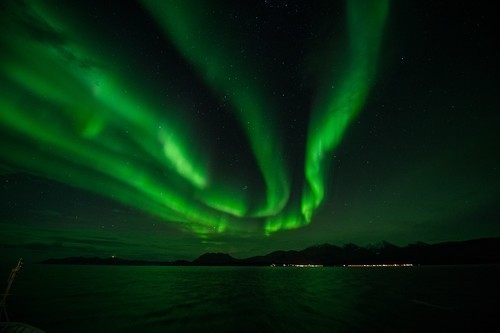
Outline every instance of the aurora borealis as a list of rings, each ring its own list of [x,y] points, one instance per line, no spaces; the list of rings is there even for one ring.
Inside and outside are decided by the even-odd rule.
[[[492,85],[493,73],[486,71],[499,51],[490,45],[488,25],[480,7],[464,20],[461,4],[452,5],[447,24],[436,13],[446,12],[446,6],[410,3],[406,6],[385,0],[324,2],[260,1],[256,4],[221,1],[140,1],[136,2],[6,1],[0,6],[0,144],[3,187],[2,244],[37,244],[50,248],[50,244],[88,242],[95,237],[145,250],[150,243],[156,255],[165,251],[190,253],[188,244],[193,244],[193,254],[208,249],[258,254],[260,250],[330,241],[373,241],[384,238],[394,241],[441,240],[499,234],[498,211],[494,205],[500,183],[496,164],[498,143],[493,125],[498,118]],[[465,35],[469,48],[461,53],[453,45]],[[106,244],[104,252],[120,251],[120,245]],[[26,194],[32,181],[36,194]],[[429,18],[426,5],[435,10]],[[423,15],[411,16],[411,9]]]
[[[306,184],[302,194],[301,209],[292,200],[290,168],[284,159],[283,144],[272,110],[281,106],[267,101],[252,75],[256,71],[239,58],[232,45],[217,46],[195,32],[216,30],[208,21],[206,9],[200,12],[196,2],[167,2],[145,1],[145,7],[159,22],[179,50],[198,70],[208,86],[222,98],[226,96],[239,121],[264,183],[263,187],[255,197],[264,199],[256,202],[227,182],[221,184],[207,168],[209,156],[199,152],[204,146],[190,133],[197,130],[182,125],[188,121],[181,118],[176,125],[169,113],[183,114],[182,105],[174,105],[165,97],[163,105],[153,104],[140,87],[133,87],[125,69],[111,60],[104,50],[100,56],[96,46],[85,41],[84,32],[71,22],[66,22],[49,8],[37,3],[15,16],[11,25],[13,33],[5,37],[6,53],[2,66],[5,70],[6,91],[17,88],[33,96],[28,103],[21,103],[14,93],[11,98],[3,98],[2,122],[12,134],[44,146],[49,146],[51,151],[34,164],[25,160],[30,148],[23,147],[3,148],[12,162],[35,173],[108,196],[115,194],[118,200],[161,217],[168,223],[176,223],[201,235],[227,231],[245,232],[263,229],[268,232],[286,228],[296,228],[310,221],[314,210],[320,205],[324,195],[324,155],[334,149],[354,115],[361,109],[372,79],[387,9],[386,1],[374,1],[368,4],[356,1],[348,2],[348,31],[352,63],[340,83],[340,92],[328,97],[328,103],[315,113],[305,155]],[[53,41],[42,43],[28,34],[37,28],[52,36]],[[19,36],[14,33],[16,26],[24,23],[25,32]],[[63,174],[70,172],[71,180]]]

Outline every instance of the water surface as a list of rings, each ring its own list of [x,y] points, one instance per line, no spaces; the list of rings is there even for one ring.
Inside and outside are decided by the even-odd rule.
[[[433,330],[469,329],[476,332],[488,324],[494,324],[500,308],[500,294],[498,286],[500,279],[500,266],[378,267],[374,268],[214,267],[153,267],[35,265],[24,268],[15,283],[8,307],[12,319],[27,322],[50,332],[196,332],[415,332]]]

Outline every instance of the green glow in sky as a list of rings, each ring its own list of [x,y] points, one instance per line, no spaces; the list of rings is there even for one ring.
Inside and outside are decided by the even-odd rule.
[[[226,44],[225,40],[217,43],[217,39],[223,36],[229,37],[227,31],[209,21],[210,17],[210,8],[206,8],[197,1],[168,2],[162,1],[143,1],[144,5],[164,29],[165,32],[186,59],[195,66],[203,80],[222,98],[228,98],[240,122],[242,130],[246,133],[247,137],[265,181],[267,188],[265,196],[267,200],[263,207],[250,214],[254,216],[265,216],[277,214],[281,211],[287,202],[290,190],[290,181],[287,169],[282,157],[282,142],[272,117],[273,106],[266,98],[264,91],[255,75],[257,68],[248,61],[244,61],[236,45]],[[199,32],[210,32],[209,37]]]
[[[305,173],[307,184],[303,194],[302,209],[305,218],[309,221],[314,210],[320,205],[325,195],[325,185],[328,174],[329,155],[333,152],[340,142],[349,125],[362,108],[373,82],[378,59],[378,55],[384,24],[388,10],[388,1],[362,1],[354,0],[347,2],[347,18],[349,35],[347,52],[348,64],[340,80],[336,78],[332,78],[327,85],[319,88],[319,99],[313,112],[309,130],[305,168]]]
[[[200,79],[218,99],[227,100],[247,141],[240,144],[249,147],[265,187],[257,196],[239,188],[229,174],[226,179],[214,176],[210,153],[200,135],[196,124],[191,123],[184,104],[166,96],[156,96],[153,87],[141,83],[129,66],[130,59],[124,56],[117,60],[111,48],[93,38],[87,28],[42,1],[8,2],[0,17],[3,31],[0,37],[0,129],[6,139],[0,141],[3,158],[9,163],[23,170],[97,193],[148,212],[183,230],[189,230],[203,237],[222,232],[269,234],[282,229],[293,229],[309,223],[326,194],[330,155],[337,147],[350,123],[362,108],[374,79],[388,2],[381,0],[347,1],[347,43],[342,46],[348,64],[340,75],[330,75],[330,70],[323,73],[322,86],[318,86],[311,114],[304,161],[290,161],[285,154],[285,141],[275,112],[280,106],[265,87],[272,73],[266,73],[254,62],[241,54],[236,43],[238,36],[222,24],[214,22],[206,5],[198,1],[144,1],[143,5],[187,63],[192,65]],[[291,163],[304,164],[304,173],[300,181],[292,180]],[[293,183],[305,183],[299,195],[293,195]]]

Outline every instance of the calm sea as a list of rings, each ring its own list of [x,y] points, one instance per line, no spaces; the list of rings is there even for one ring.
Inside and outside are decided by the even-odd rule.
[[[137,267],[32,265],[23,268],[16,281],[8,302],[8,309],[12,320],[27,322],[48,332],[303,332],[405,332],[465,330],[481,331],[491,324],[495,327],[500,313],[500,266],[379,267],[370,268],[216,267]]]

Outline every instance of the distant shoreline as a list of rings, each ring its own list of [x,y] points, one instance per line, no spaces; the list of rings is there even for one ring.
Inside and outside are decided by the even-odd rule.
[[[402,247],[385,242],[372,246],[362,247],[352,244],[347,244],[341,247],[329,244],[313,246],[300,251],[275,251],[263,256],[257,256],[244,259],[238,259],[223,253],[206,253],[192,261],[183,260],[169,261],[156,261],[123,259],[114,256],[106,258],[94,257],[73,257],[57,259],[49,259],[39,262],[39,264],[66,265],[137,266],[276,266],[315,267],[323,266],[332,267],[339,266],[362,267],[389,266],[450,265],[500,264],[500,238],[482,238],[480,239],[432,244],[418,243]]]

